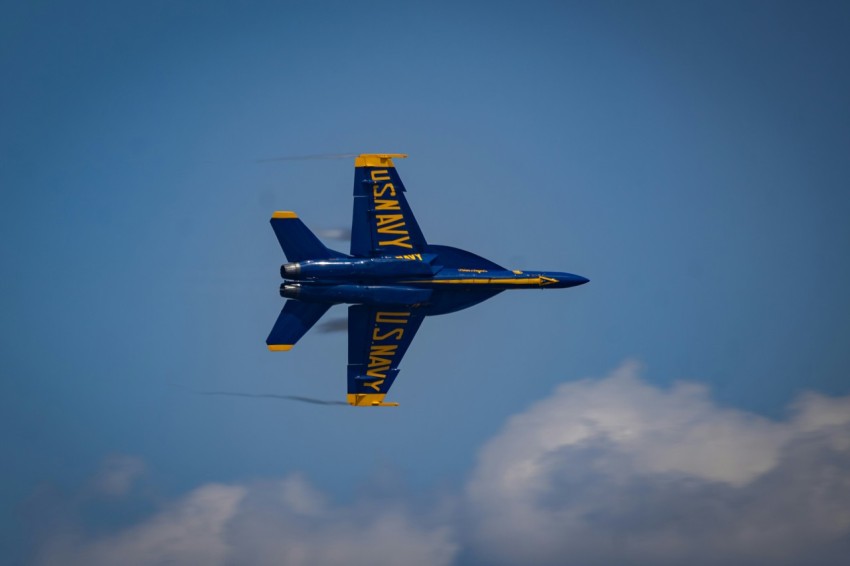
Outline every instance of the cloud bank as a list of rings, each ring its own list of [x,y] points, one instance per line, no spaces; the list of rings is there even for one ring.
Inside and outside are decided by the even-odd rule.
[[[841,564],[850,552],[850,398],[833,399],[809,393],[798,399],[788,420],[779,422],[713,404],[705,387],[685,382],[664,391],[639,379],[637,365],[629,362],[605,379],[574,382],[559,386],[552,396],[511,418],[503,430],[484,446],[465,493],[470,508],[468,543],[481,563],[588,564],[756,564]]]
[[[448,525],[440,525],[399,505],[388,503],[342,507],[332,505],[302,477],[296,474],[280,480],[240,485],[209,484],[199,487],[183,497],[167,504],[153,516],[117,532],[103,535],[83,535],[78,528],[65,529],[51,535],[38,553],[36,564],[65,565],[148,565],[152,564],[219,565],[236,564],[267,565],[387,565],[403,563],[418,566],[450,564],[456,550]]]
[[[547,398],[509,419],[504,428],[484,445],[463,489],[429,508],[385,498],[337,506],[297,473],[280,480],[232,485],[208,484],[162,506],[144,519],[111,532],[93,532],[80,525],[51,532],[36,554],[37,564],[336,564],[577,564],[843,564],[850,551],[850,397],[835,398],[809,393],[796,400],[786,420],[776,421],[715,404],[704,386],[683,382],[665,390],[640,379],[638,364],[627,363],[605,378],[564,383]],[[143,467],[133,459],[118,465],[109,462],[119,479],[102,482],[113,497],[127,490],[127,484]]]

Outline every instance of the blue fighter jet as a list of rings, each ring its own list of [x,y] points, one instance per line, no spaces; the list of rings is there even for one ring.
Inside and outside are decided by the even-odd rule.
[[[548,289],[572,287],[586,283],[589,279],[569,273],[508,270],[473,253],[452,247],[427,243],[405,197],[405,188],[391,159],[407,157],[403,154],[363,154],[355,159],[354,200],[350,255],[328,249],[292,211],[273,212],[271,224],[288,262],[281,266],[280,294],[287,300],[266,342],[271,351],[288,351],[335,304],[350,304],[348,318],[348,402],[355,406],[398,406],[383,400],[399,372],[398,366],[425,317],[455,312],[477,304],[509,289]]]

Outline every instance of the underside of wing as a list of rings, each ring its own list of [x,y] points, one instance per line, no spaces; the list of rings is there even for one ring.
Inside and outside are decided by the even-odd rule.
[[[409,307],[374,307],[362,305],[349,306],[349,322],[348,403],[357,406],[376,406],[397,405],[397,403],[384,403],[384,398],[394,381],[399,371],[398,366],[420,325],[424,317]]]
[[[392,158],[407,157],[401,154],[365,154],[358,157],[355,161],[354,198],[351,245],[351,255],[358,257],[370,257],[422,253],[427,244],[424,237],[405,197],[405,188],[396,170]]]

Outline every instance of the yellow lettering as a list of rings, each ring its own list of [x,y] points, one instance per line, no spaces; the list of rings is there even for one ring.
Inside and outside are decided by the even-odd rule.
[[[371,175],[371,179],[374,181],[386,181],[390,180],[387,169],[376,170],[372,170]]]
[[[375,201],[375,210],[400,210],[399,202],[397,200],[393,200],[377,199],[376,197]]]
[[[409,243],[409,236],[404,236],[395,240],[380,241],[378,242],[380,246],[394,246],[412,249],[413,246]]]
[[[398,345],[371,345],[370,356],[387,356],[391,357],[395,355]]]
[[[390,196],[396,197],[396,192],[393,185],[391,183],[387,183],[381,187],[377,184],[373,184],[373,194],[374,198],[383,197],[388,191]]]
[[[377,229],[377,233],[390,234],[397,234],[404,235],[409,233],[405,228],[405,222],[402,221],[388,226],[383,226],[379,225]]]
[[[382,373],[390,369],[390,365],[386,365],[374,368],[369,368],[366,373],[367,376],[382,379],[386,379],[386,373]]]
[[[369,368],[386,365],[390,365],[398,347],[397,345],[371,345],[370,355]]]
[[[384,323],[405,324],[408,322],[407,318],[411,314],[408,312],[385,312],[379,311],[376,315],[376,323]],[[395,348],[395,345],[390,347]]]
[[[380,214],[376,215],[377,225],[378,227],[394,222],[398,222],[402,225],[404,225],[403,216],[400,214]]]
[[[391,336],[396,335],[396,341],[400,341],[403,335],[404,330],[403,328],[399,328],[391,330],[384,334],[380,334],[381,328],[376,326],[373,330],[373,341],[378,342],[386,340]]]
[[[370,346],[369,361],[366,373],[368,377],[376,378],[376,381],[365,383],[365,386],[373,388],[376,392],[380,392],[380,388],[387,376],[387,372],[391,370],[394,357],[399,349],[397,344],[374,344],[392,338],[399,342],[402,338],[404,333],[404,328],[395,328],[385,332],[377,323],[400,324],[407,324],[411,312],[400,312],[380,311],[376,314],[376,325],[373,331],[373,342]]]
[[[389,366],[392,361],[392,357],[388,358],[377,356],[370,354],[369,368],[375,368],[385,366]]]

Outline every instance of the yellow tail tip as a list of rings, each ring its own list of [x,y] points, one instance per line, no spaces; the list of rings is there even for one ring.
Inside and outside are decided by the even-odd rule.
[[[272,216],[272,218],[285,219],[298,218],[297,213],[290,211],[275,211]]]
[[[270,351],[288,351],[292,349],[294,345],[290,344],[271,344],[267,346]]]

